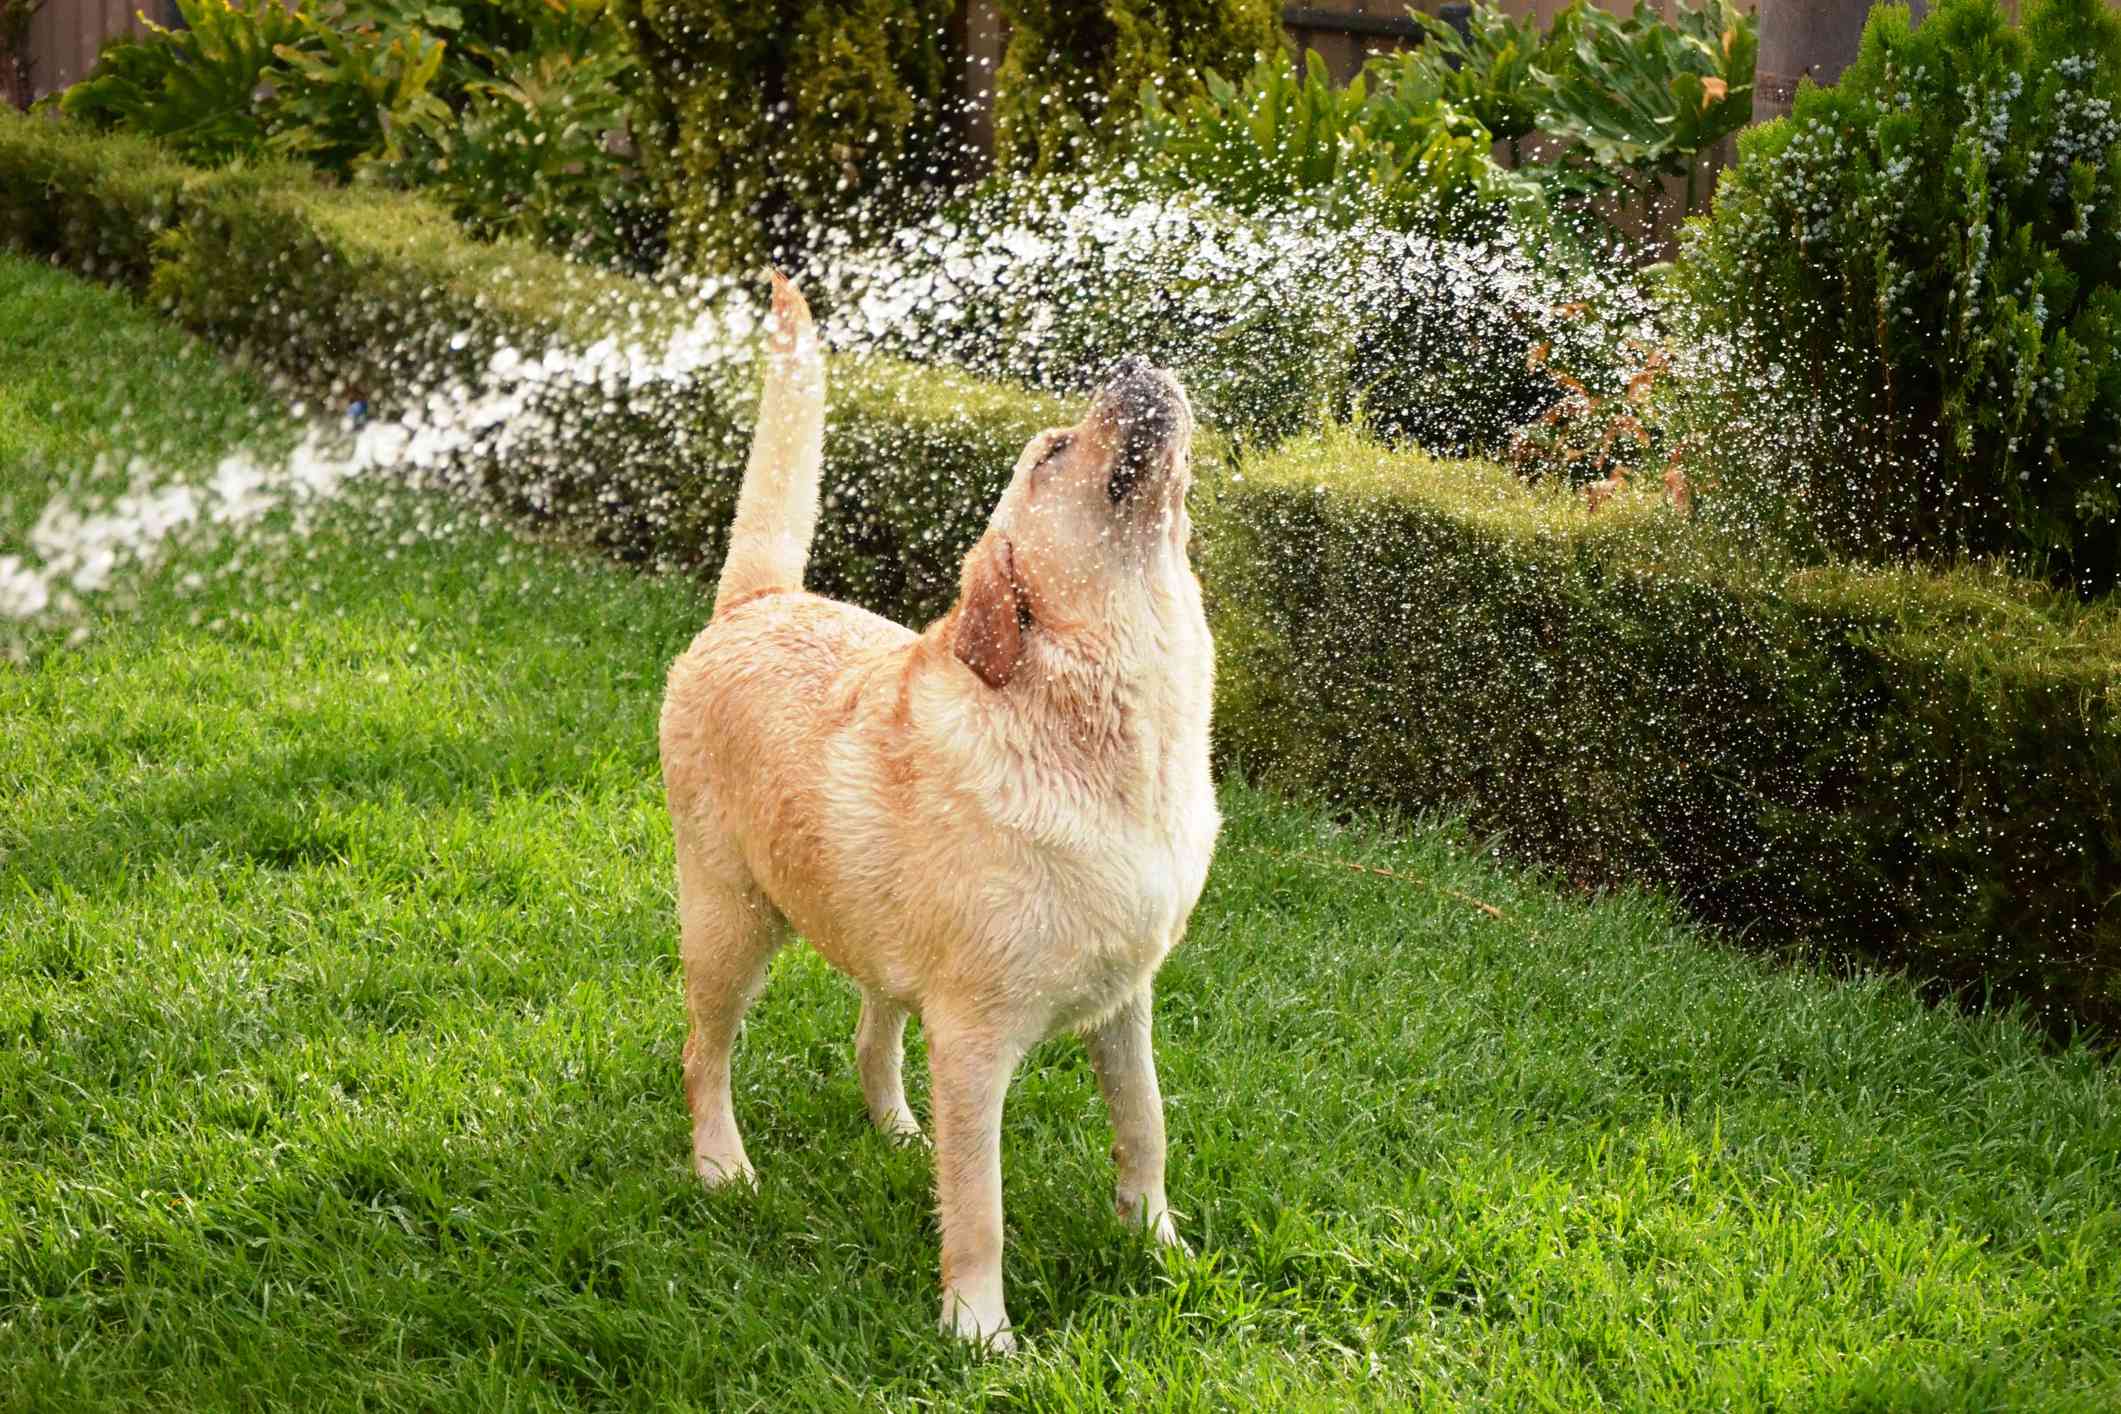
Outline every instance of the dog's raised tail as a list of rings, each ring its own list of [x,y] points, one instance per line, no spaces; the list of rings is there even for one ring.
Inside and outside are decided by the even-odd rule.
[[[800,589],[819,513],[825,395],[823,349],[805,300],[786,276],[774,271],[772,313],[767,335],[764,384],[751,448],[715,600],[716,613],[746,597],[765,591]]]

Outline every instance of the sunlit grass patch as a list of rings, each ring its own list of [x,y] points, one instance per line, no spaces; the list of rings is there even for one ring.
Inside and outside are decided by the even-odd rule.
[[[139,457],[161,470],[189,471],[209,464],[233,445],[285,440],[284,424],[256,380],[237,372],[198,340],[179,334],[130,299],[19,257],[0,253],[0,547],[25,535],[53,491],[68,490],[107,493],[124,489],[130,464]]]

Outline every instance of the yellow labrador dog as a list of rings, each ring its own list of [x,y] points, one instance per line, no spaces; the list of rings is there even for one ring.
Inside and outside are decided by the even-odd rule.
[[[1179,384],[1141,359],[1122,363],[1075,426],[1041,432],[1026,448],[984,534],[964,562],[958,603],[922,634],[801,588],[818,514],[825,393],[821,344],[800,294],[776,274],[762,403],[712,620],[670,670],[660,729],[661,760],[676,841],[682,952],[690,1030],[684,1061],[695,1170],[708,1185],[755,1177],[732,1114],[730,1058],[740,1019],[790,928],[862,988],[855,1057],[872,1120],[889,1135],[919,1136],[901,1077],[904,1023],[916,1011],[928,1036],[941,1225],[944,1329],[999,1350],[1014,1348],[1003,1292],[1000,1118],[1011,1071],[1032,1045],[1065,1029],[1083,1033],[1114,1124],[1118,1210],[1169,1244],[1180,1242],[1165,1199],[1165,1129],[1151,1046],[1151,978],[1180,937],[1203,886],[1220,822],[1208,772],[1213,648],[1188,556],[1191,413]]]

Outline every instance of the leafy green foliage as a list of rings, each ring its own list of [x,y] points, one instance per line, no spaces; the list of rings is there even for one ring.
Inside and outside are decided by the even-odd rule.
[[[1775,464],[1729,454],[1722,469],[1731,513],[1772,517],[1827,545],[1882,556],[1999,552],[2093,593],[2121,583],[2121,74],[2121,20],[2094,0],[2053,0],[2028,6],[2021,31],[1989,0],[1945,0],[1918,29],[1902,7],[1874,10],[1857,60],[1834,89],[1801,88],[1791,117],[1742,135],[1739,166],[1724,179],[1714,213],[1688,231],[1678,285],[1709,334],[1729,340],[1741,364],[1697,414],[1726,427],[1752,397],[1767,419],[1788,415],[1790,386],[1834,409],[1830,427]]]
[[[1611,191],[1646,196],[1658,175],[1694,175],[1705,152],[1749,120],[1758,28],[1753,13],[1730,0],[1704,0],[1699,6],[1675,5],[1670,20],[1643,2],[1624,18],[1580,0],[1561,12],[1546,35],[1533,18],[1514,19],[1483,0],[1473,6],[1465,35],[1436,17],[1415,15],[1425,30],[1421,46],[1372,59],[1369,70],[1403,90],[1432,92],[1478,119],[1497,140],[1508,143],[1518,166],[1521,139],[1539,132],[1566,144],[1559,155],[1524,167],[1556,201],[1580,207],[1581,199]]]
[[[308,44],[276,45],[275,53],[286,65],[271,146],[277,152],[297,157],[329,173],[357,174],[367,163],[399,161],[419,134],[436,132],[450,121],[450,108],[430,90],[443,65],[446,44],[417,28],[387,29],[367,23],[344,29],[298,13]]]
[[[1040,175],[1072,172],[1095,166],[1125,143],[1144,84],[1167,87],[1182,100],[1199,88],[1207,73],[1244,74],[1263,59],[1286,50],[1274,0],[999,0],[998,7],[1011,26],[1008,45],[994,82],[997,163],[1005,169]]]
[[[1539,79],[1547,90],[1546,127],[1580,146],[1587,161],[1576,169],[1594,185],[1624,176],[1689,175],[1695,157],[1751,121],[1758,20],[1732,0],[1705,0],[1697,7],[1675,4],[1670,21],[1641,0],[1627,18],[1618,17],[1583,0],[1574,0],[1554,21]]]
[[[434,154],[424,160],[439,166],[433,184],[445,188],[453,211],[472,231],[486,237],[522,235],[548,245],[638,259],[645,213],[639,213],[634,182],[624,166],[610,160],[608,135],[625,131],[628,101],[619,82],[632,66],[630,55],[614,50],[580,56],[558,51],[503,58],[499,77],[467,84],[465,105],[455,125],[425,135]]]
[[[186,159],[210,165],[237,157],[261,155],[270,150],[274,129],[267,93],[283,62],[279,51],[311,38],[301,15],[271,0],[175,0],[185,25],[172,31],[146,20],[152,39],[122,38],[105,49],[93,71],[59,98],[59,109],[68,117],[101,130],[120,130],[158,138]]]
[[[204,174],[175,160],[163,145],[128,134],[95,135],[74,124],[48,122],[0,110],[0,244],[133,291],[144,290],[154,268],[156,246],[165,230],[189,215],[188,188]]]
[[[1546,40],[1536,17],[1514,18],[1488,3],[1473,4],[1466,31],[1433,15],[1409,12],[1424,31],[1421,45],[1373,57],[1368,68],[1398,88],[1429,88],[1453,106],[1472,115],[1498,140],[1514,145],[1541,125],[1546,93],[1536,66],[1544,59]]]
[[[1366,219],[1397,229],[1459,230],[1477,220],[1482,209],[1537,198],[1537,188],[1492,162],[1492,137],[1479,121],[1417,85],[1384,81],[1397,70],[1358,74],[1345,88],[1332,85],[1320,56],[1310,52],[1301,76],[1286,52],[1276,50],[1234,84],[1207,70],[1200,89],[1185,96],[1175,109],[1166,106],[1159,83],[1143,85],[1136,154],[1152,180],[1170,190],[1200,190],[1241,213],[1300,200],[1339,225]]]
[[[751,269],[768,258],[793,265],[813,242],[889,224],[926,183],[954,166],[944,34],[949,16],[948,0],[820,0],[794,8],[775,0],[620,0],[622,19],[643,65],[645,84],[635,126],[644,162],[672,218],[672,246],[702,268]]]
[[[195,163],[293,156],[332,176],[431,189],[482,235],[527,235],[611,261],[642,246],[655,227],[631,164],[609,141],[627,128],[634,62],[605,0],[527,0],[451,5],[375,0],[290,10],[273,0],[177,0],[187,26],[110,46],[94,72],[60,99],[62,113],[97,128],[152,135]]]
[[[539,0],[517,27],[487,24],[491,39],[467,23],[456,38],[457,53],[468,58],[453,122],[422,130],[391,174],[394,182],[434,190],[469,229],[483,237],[519,236],[617,265],[653,267],[663,246],[662,222],[639,168],[623,152],[641,69],[606,0]]]

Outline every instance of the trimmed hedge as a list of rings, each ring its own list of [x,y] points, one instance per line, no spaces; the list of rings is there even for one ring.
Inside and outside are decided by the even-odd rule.
[[[1398,455],[1341,434],[1223,467],[1217,450],[1204,455],[1198,554],[1221,647],[1217,715],[1220,754],[1267,782],[1369,806],[1467,809],[1476,828],[1586,884],[1651,883],[1736,931],[1822,953],[1855,950],[2034,1001],[2050,1019],[2121,1020],[2121,615],[1990,574],[1784,567],[1741,557],[1647,500],[1622,500],[1594,518],[1572,497],[1529,489],[1500,467]],[[698,317],[694,305],[517,244],[475,245],[419,201],[322,189],[289,171],[191,173],[143,146],[0,116],[0,240],[151,293],[174,317],[322,395],[366,390],[380,409],[407,409],[451,379],[478,377],[502,347],[582,351],[615,328],[646,345]],[[751,370],[711,366],[660,384],[607,355],[590,378],[559,378],[452,465],[489,494],[631,557],[708,573],[717,565],[743,462]],[[825,519],[813,560],[815,585],[916,623],[948,604],[958,565],[1030,431],[1073,415],[1051,399],[937,370],[840,358],[833,366]]]
[[[1260,780],[1415,810],[1462,803],[1478,831],[1587,885],[1645,883],[1671,891],[1698,914],[1752,937],[1821,954],[1864,952],[1953,983],[1988,984],[2057,1017],[2121,1020],[2121,615],[1979,570],[1936,573],[1776,566],[1719,546],[1645,495],[1593,516],[1566,493],[1532,491],[1503,468],[1392,454],[1344,441],[1314,442],[1247,465],[1222,489],[1202,571],[1219,601],[1219,743]]]

